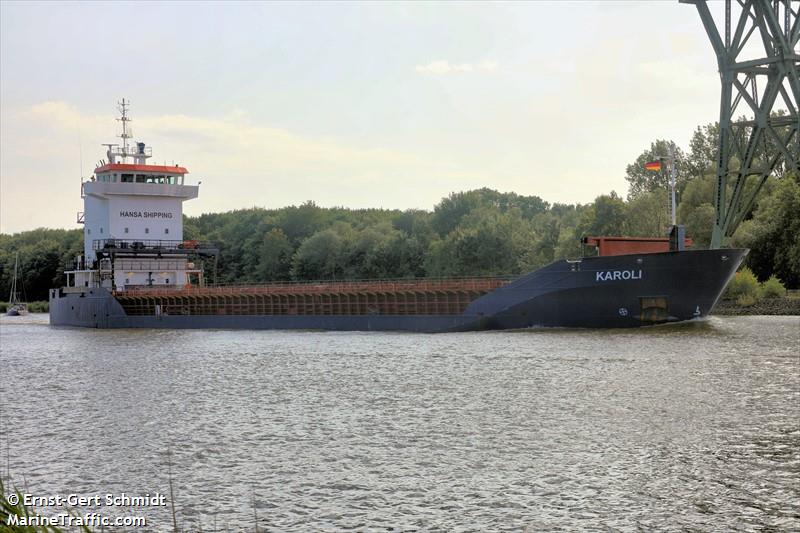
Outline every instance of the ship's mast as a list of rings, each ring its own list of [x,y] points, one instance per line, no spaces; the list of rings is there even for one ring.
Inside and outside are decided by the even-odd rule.
[[[677,175],[675,163],[675,148],[674,143],[670,143],[669,150],[669,169],[670,175],[671,197],[671,225],[675,227],[677,223],[676,218],[676,177]]]
[[[677,226],[676,213],[676,184],[677,172],[675,162],[675,145],[671,141],[669,144],[669,154],[666,156],[657,156],[658,160],[667,162],[670,181],[670,193],[671,215],[671,226]]]
[[[128,114],[130,102],[123,98],[118,104],[118,109],[121,116],[115,120],[122,122],[122,132],[118,137],[122,139],[122,144],[121,148],[118,144],[103,144],[107,149],[108,162],[111,164],[122,163],[127,163],[129,157],[133,157],[133,163],[139,165],[146,164],[146,160],[152,156],[151,149],[146,146],[144,142],[137,142],[132,146],[129,145],[129,140],[133,138],[133,133],[128,124],[131,120]]]
[[[128,130],[127,124],[132,120],[127,115],[127,109],[130,104],[131,103],[123,98],[121,102],[118,102],[118,108],[121,114],[121,118],[116,119],[122,123],[122,134],[118,136],[122,139],[123,146],[122,147],[122,154],[123,162],[126,162],[129,153],[128,140],[133,137],[132,132]]]

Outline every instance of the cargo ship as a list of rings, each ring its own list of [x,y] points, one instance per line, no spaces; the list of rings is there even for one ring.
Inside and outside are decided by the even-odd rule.
[[[625,328],[696,319],[708,316],[748,251],[743,249],[688,250],[682,227],[674,225],[669,238],[585,237],[584,246],[597,250],[594,256],[558,261],[521,277],[288,282],[223,287],[215,284],[218,248],[212,244],[183,238],[182,202],[198,197],[199,185],[188,184],[186,167],[148,164],[152,149],[142,142],[129,144],[127,102],[121,102],[122,144],[107,144],[106,156],[80,188],[85,208],[76,218],[84,227],[84,252],[65,273],[66,285],[49,291],[50,325],[101,328],[283,329],[439,332],[547,327]]]

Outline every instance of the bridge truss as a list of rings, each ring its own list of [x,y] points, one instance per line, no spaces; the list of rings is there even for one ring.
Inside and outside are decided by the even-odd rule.
[[[724,13],[716,21],[706,0],[680,0],[695,5],[716,54],[721,80],[721,96],[715,194],[716,217],[712,237],[711,248],[719,248],[734,232],[753,207],[757,194],[770,175],[782,176],[788,171],[800,171],[800,77],[800,0],[726,0],[722,3],[711,3],[715,9],[724,8]]]

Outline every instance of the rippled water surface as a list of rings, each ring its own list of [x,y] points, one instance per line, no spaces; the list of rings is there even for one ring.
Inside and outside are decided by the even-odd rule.
[[[42,315],[0,321],[1,469],[35,495],[169,492],[170,462],[178,523],[184,530],[252,529],[257,520],[260,531],[374,531],[721,530],[800,530],[800,317],[712,318],[706,322],[629,331],[556,330],[451,334],[104,330],[53,329]],[[153,531],[171,530],[172,520],[168,506],[143,511]],[[129,515],[123,507],[102,511]]]

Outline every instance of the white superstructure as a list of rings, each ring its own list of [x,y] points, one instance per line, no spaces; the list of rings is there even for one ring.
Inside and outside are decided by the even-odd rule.
[[[108,161],[100,161],[91,180],[82,183],[82,196],[84,200],[84,212],[78,214],[78,222],[84,223],[84,256],[78,259],[75,270],[67,271],[67,286],[80,287],[101,286],[119,291],[142,286],[159,286],[182,287],[192,281],[191,274],[202,275],[187,258],[186,250],[197,245],[183,241],[182,202],[198,197],[199,186],[185,184],[186,168],[179,166],[150,165],[146,163],[152,152],[143,142],[137,142],[132,149],[127,142],[132,136],[128,127],[127,102],[123,99],[120,105],[122,129],[122,145],[106,144]]]

